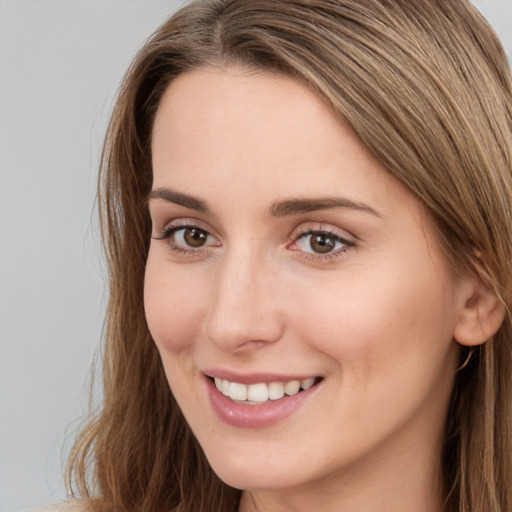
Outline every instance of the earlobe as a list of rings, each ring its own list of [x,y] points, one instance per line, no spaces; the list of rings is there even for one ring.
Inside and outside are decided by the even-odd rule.
[[[462,294],[461,298],[462,306],[454,330],[454,339],[460,344],[466,346],[476,346],[485,343],[491,336],[495,334],[503,322],[505,315],[505,307],[499,299],[493,289],[478,277],[472,277],[465,282],[461,290]]]

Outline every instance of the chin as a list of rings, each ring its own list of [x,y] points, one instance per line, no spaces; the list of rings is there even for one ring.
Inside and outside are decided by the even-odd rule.
[[[274,490],[295,488],[323,478],[329,471],[331,464],[322,457],[320,461],[312,457],[305,457],[303,450],[295,450],[287,446],[282,450],[272,442],[268,442],[267,446],[263,445],[264,439],[252,446],[249,440],[245,448],[234,442],[228,446],[217,443],[204,446],[204,452],[212,469],[223,482],[234,488],[244,490]]]
[[[287,488],[292,488],[301,484],[307,477],[284,468],[282,470],[278,467],[268,464],[264,467],[255,466],[249,461],[234,460],[232,464],[223,462],[219,463],[211,464],[214,471],[221,480],[228,485],[234,488],[242,490],[271,490]]]

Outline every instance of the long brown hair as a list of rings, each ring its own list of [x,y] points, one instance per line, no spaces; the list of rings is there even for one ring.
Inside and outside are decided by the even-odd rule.
[[[172,396],[143,314],[143,280],[149,241],[149,224],[146,200],[152,181],[150,145],[153,119],[163,93],[173,78],[186,71],[207,66],[224,66],[234,63],[293,76],[319,94],[338,115],[347,120],[378,159],[428,205],[441,245],[458,273],[479,273],[493,288],[508,312],[498,333],[478,349],[457,373],[446,429],[444,476],[447,512],[502,512],[512,510],[512,326],[511,322],[512,290],[512,82],[506,57],[495,34],[468,0],[212,0],[192,3],[180,10],[153,35],[137,56],[124,79],[108,131],[102,159],[99,200],[104,243],[110,271],[110,291],[103,364],[104,400],[101,410],[90,420],[77,440],[70,459],[68,481],[96,510],[162,512],[229,512],[237,509],[240,492],[222,483],[212,471]]]

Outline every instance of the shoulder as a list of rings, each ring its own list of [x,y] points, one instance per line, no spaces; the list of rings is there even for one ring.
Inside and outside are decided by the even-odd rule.
[[[75,500],[74,501],[70,501],[53,504],[38,508],[26,512],[86,512],[87,508],[83,501]]]

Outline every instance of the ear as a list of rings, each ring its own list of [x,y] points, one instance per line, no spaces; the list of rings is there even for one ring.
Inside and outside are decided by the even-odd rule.
[[[460,297],[462,306],[454,329],[454,339],[460,344],[466,346],[475,346],[485,343],[490,337],[496,333],[503,321],[505,316],[505,308],[491,287],[478,276],[470,276],[462,281],[460,291]]]

